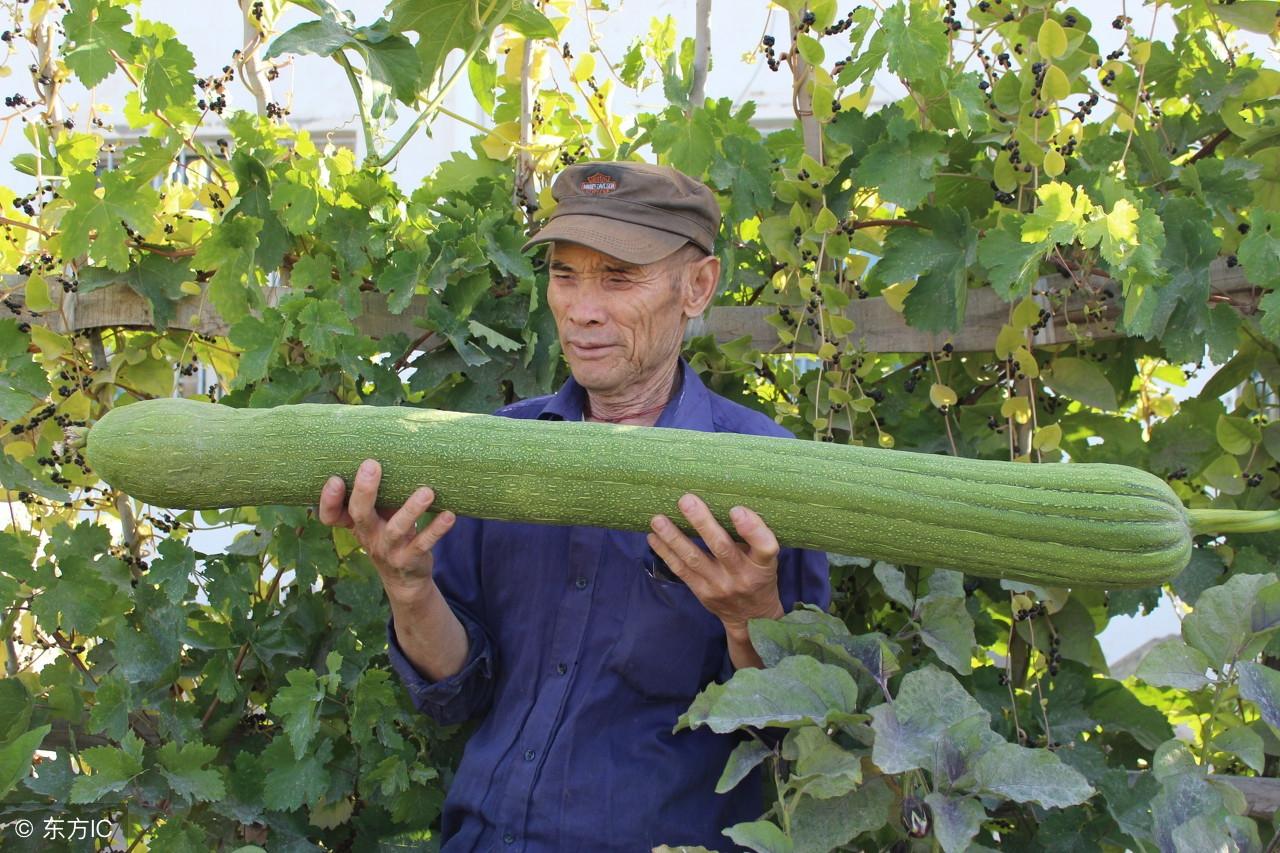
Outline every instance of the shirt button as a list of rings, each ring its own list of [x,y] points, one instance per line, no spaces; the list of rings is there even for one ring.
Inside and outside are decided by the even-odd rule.
[[[536,756],[535,750],[529,749],[524,752],[524,759],[527,761],[533,761]]]
[[[506,832],[503,836],[503,840],[505,844],[510,844],[514,843],[515,838],[514,834],[510,832]]]
[[[563,675],[567,672],[567,668],[566,664],[562,663],[558,663],[556,668],[557,674]]]
[[[575,586],[580,590],[585,589],[588,584],[587,578],[581,576],[576,579]]]

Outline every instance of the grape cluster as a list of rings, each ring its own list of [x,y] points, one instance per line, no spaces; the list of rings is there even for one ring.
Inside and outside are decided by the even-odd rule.
[[[229,65],[224,65],[220,75],[196,79],[196,85],[207,95],[197,100],[197,107],[201,110],[207,110],[221,115],[227,106],[226,93],[226,84],[234,80],[235,76],[234,69]],[[205,99],[211,92],[213,97]],[[237,49],[236,54],[240,53]]]
[[[836,21],[831,25],[823,29],[823,35],[829,36],[838,35],[848,30],[853,25],[854,11],[850,10],[845,17]]]
[[[566,166],[574,164],[588,154],[586,143],[578,145],[571,155],[567,150],[562,150],[559,157],[561,163]]]
[[[962,22],[955,16],[956,8],[955,0],[946,0],[944,14],[942,20],[947,36],[959,31],[962,27]]]
[[[767,64],[771,71],[778,72],[780,62],[779,58],[775,55],[775,48],[776,41],[773,35],[767,34],[762,37],[762,43]],[[786,60],[786,54],[784,53],[780,59]]]

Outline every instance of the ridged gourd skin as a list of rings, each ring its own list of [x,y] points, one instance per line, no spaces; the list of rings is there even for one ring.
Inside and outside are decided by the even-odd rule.
[[[337,473],[350,485],[361,460],[375,457],[384,469],[376,504],[397,508],[421,485],[436,491],[433,509],[489,519],[647,531],[653,515],[663,513],[694,536],[675,503],[687,491],[700,496],[730,533],[729,510],[739,503],[758,512],[784,547],[799,547],[1043,584],[1116,588],[1149,586],[1170,580],[1190,562],[1192,535],[1187,509],[1164,482],[1148,472],[1122,465],[1087,463],[1031,464],[981,460],[781,438],[584,422],[552,422],[404,407],[301,403],[264,409],[241,409],[175,397],[132,403],[109,411],[88,433],[84,455],[94,471],[112,486],[155,506],[178,510],[266,505],[316,505],[325,479]]]

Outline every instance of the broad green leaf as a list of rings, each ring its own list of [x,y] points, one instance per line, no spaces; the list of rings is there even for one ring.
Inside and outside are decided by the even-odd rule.
[[[1106,411],[1115,411],[1118,405],[1114,389],[1100,369],[1093,364],[1083,359],[1071,357],[1059,357],[1050,362],[1050,369],[1044,376],[1045,383],[1057,394]]]
[[[167,742],[158,751],[157,756],[162,766],[161,772],[175,793],[192,801],[209,801],[222,799],[226,793],[221,774],[217,768],[203,768],[219,753],[216,747],[198,742],[189,742],[180,747],[175,742]]]
[[[393,0],[388,7],[391,29],[401,33],[410,31],[417,32],[419,37],[416,46],[424,82],[435,79],[443,68],[447,57],[455,49],[464,49],[481,34],[480,23],[488,31],[502,23],[494,13],[482,22],[478,20],[477,9],[494,10],[499,4],[491,4],[478,7],[474,0]]]
[[[1255,731],[1245,725],[1239,725],[1214,734],[1212,744],[1215,749],[1236,755],[1244,764],[1260,774],[1264,771],[1265,759],[1263,739]]]
[[[949,674],[931,665],[904,675],[897,695],[893,701],[869,709],[873,719],[871,725],[876,735],[871,759],[885,773],[899,773],[918,768],[933,771],[935,762],[939,757],[939,743],[948,730],[962,726],[967,721],[975,722],[989,737],[982,737],[976,745],[980,748],[1000,739],[989,728],[990,714]]]
[[[975,772],[979,789],[1020,803],[1034,802],[1045,808],[1061,808],[1083,803],[1093,795],[1094,790],[1079,772],[1064,763],[1052,752],[1042,749],[1032,749],[1009,743],[1001,742],[988,749],[977,762]]]
[[[879,560],[873,570],[876,579],[880,582],[883,592],[892,600],[897,602],[910,610],[915,609],[915,598],[906,587],[905,574],[902,569],[896,566]]]
[[[1194,690],[1207,686],[1210,682],[1206,674],[1211,665],[1207,657],[1197,649],[1189,646],[1178,638],[1171,638],[1152,647],[1142,659],[1135,674],[1144,681],[1155,686]]]
[[[1235,456],[1230,454],[1222,454],[1200,472],[1200,476],[1211,486],[1228,495],[1237,495],[1243,493],[1245,488],[1239,463]]]
[[[828,719],[854,713],[857,702],[857,686],[848,672],[836,666],[821,663],[811,658],[794,656],[785,658],[774,667],[740,669],[724,684],[712,683],[699,693],[690,707],[678,720],[675,730],[705,726],[718,733],[726,733],[746,726],[761,727],[776,726],[790,728],[808,724],[826,725]]]
[[[1261,430],[1257,425],[1247,418],[1230,416],[1224,414],[1219,417],[1216,428],[1216,436],[1220,446],[1229,453],[1237,455],[1246,453],[1257,443],[1261,441]]]
[[[795,747],[794,758],[783,750],[787,759],[795,761],[792,778],[798,784],[803,784],[807,795],[823,799],[843,795],[856,788],[862,782],[861,757],[839,746],[818,727],[805,727],[790,731],[785,746]]]
[[[945,853],[964,853],[986,818],[986,813],[981,803],[972,797],[954,796],[933,792],[924,799],[931,811],[933,832]]]
[[[1263,588],[1276,582],[1275,574],[1236,574],[1225,583],[1207,590],[1201,595],[1193,612],[1186,617],[1182,624],[1182,633],[1187,642],[1206,656],[1211,667],[1220,671],[1240,654],[1251,636],[1251,612],[1258,594]]]
[[[962,674],[968,675],[972,672],[971,659],[976,644],[973,619],[965,608],[963,598],[935,597],[931,595],[925,599],[920,610],[921,640],[946,664]]]
[[[555,41],[558,37],[558,32],[550,20],[532,3],[527,0],[515,0],[503,23],[507,26],[529,39],[535,40],[548,39]]]
[[[1280,672],[1255,662],[1244,662],[1237,665],[1239,677],[1239,689],[1242,696],[1257,705],[1263,719],[1273,727],[1280,727]]]
[[[739,743],[731,753],[724,769],[716,785],[716,793],[721,794],[726,793],[734,788],[768,757],[774,753],[765,743],[753,738]]]
[[[17,736],[0,746],[0,796],[7,795],[19,782],[30,774],[33,755],[51,729],[51,725],[46,724]]]
[[[792,853],[795,849],[793,842],[775,823],[767,820],[759,820],[732,825],[722,833],[736,843],[759,853]],[[679,850],[685,849],[682,845]]]
[[[1067,98],[1071,92],[1070,82],[1066,74],[1059,65],[1051,65],[1046,69],[1042,88],[1043,98],[1048,101],[1056,102]],[[1051,173],[1051,177],[1062,171],[1059,167],[1055,173]],[[1051,19],[1045,23],[1054,23]]]
[[[825,853],[839,848],[863,834],[874,832],[896,817],[894,806],[895,796],[882,777],[869,780],[853,792],[842,796],[825,799],[802,797],[796,806],[792,818],[792,835],[797,853]]]

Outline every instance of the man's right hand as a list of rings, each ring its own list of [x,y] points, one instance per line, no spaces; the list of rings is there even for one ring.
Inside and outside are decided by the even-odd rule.
[[[416,529],[417,521],[430,506],[434,498],[434,491],[428,487],[417,489],[399,509],[375,509],[375,501],[381,476],[380,464],[375,460],[366,458],[358,470],[348,503],[344,502],[345,484],[342,478],[336,475],[329,478],[322,490],[319,505],[319,518],[323,524],[350,528],[378,570],[388,595],[392,599],[410,600],[420,597],[432,587],[433,547],[451,529],[456,517],[451,511],[440,512],[421,532]]]

